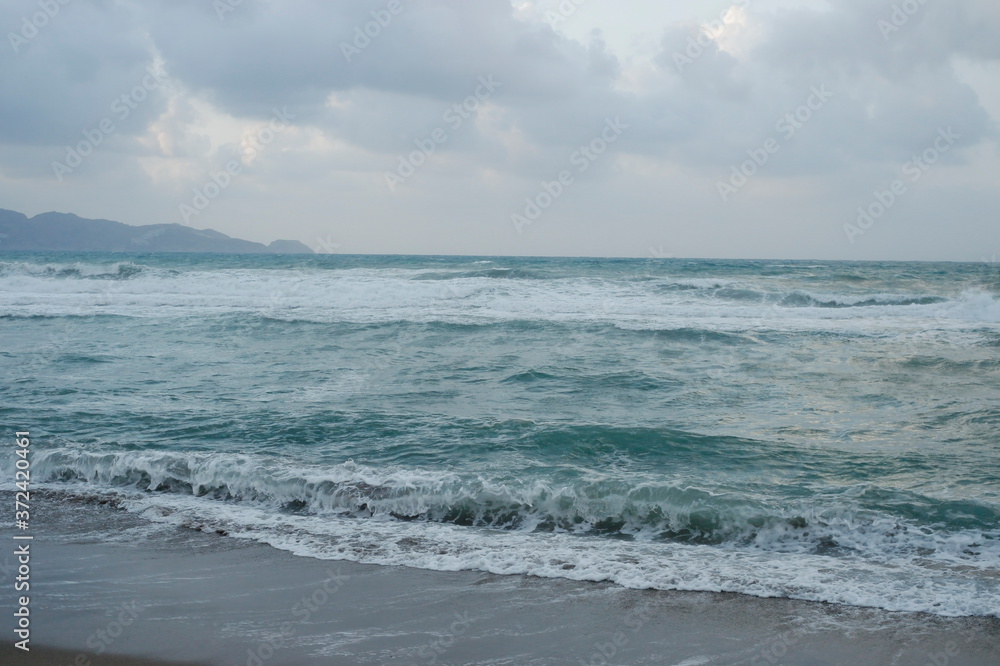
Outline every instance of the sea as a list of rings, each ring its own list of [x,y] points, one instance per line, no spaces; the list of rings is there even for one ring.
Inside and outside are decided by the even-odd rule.
[[[309,557],[434,570],[603,581],[631,588],[725,592],[953,616],[1000,616],[1000,264],[409,256],[0,253],[0,402],[2,487],[14,490],[15,431],[31,431],[31,490],[71,497],[103,497],[141,518],[151,534],[191,527]]]

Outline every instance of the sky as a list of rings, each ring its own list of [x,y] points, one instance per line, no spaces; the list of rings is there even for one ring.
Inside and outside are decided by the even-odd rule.
[[[995,0],[628,0],[357,0],[4,0],[0,16],[0,207],[32,215],[53,210],[132,224],[179,223],[261,242],[296,238],[319,252],[358,253],[992,261],[1000,254],[1000,3]]]

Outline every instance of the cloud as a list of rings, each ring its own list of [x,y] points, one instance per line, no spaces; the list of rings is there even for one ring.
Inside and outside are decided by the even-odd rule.
[[[741,196],[762,198],[758,211],[804,207],[790,192],[810,192],[814,209],[835,210],[834,198],[894,171],[948,126],[962,136],[938,169],[971,167],[973,153],[996,143],[996,122],[957,63],[993,63],[1000,58],[1000,10],[994,0],[958,0],[948,3],[906,1],[887,6],[859,0],[831,0],[821,8],[765,9],[741,2],[708,11],[692,1],[686,8],[703,19],[663,23],[653,51],[630,51],[599,28],[564,32],[569,23],[600,15],[581,10],[552,26],[540,4],[500,0],[424,0],[418,3],[245,0],[220,13],[216,4],[199,0],[71,0],[23,45],[0,55],[1,182],[51,179],[51,164],[108,116],[116,127],[65,187],[98,186],[113,196],[109,175],[127,172],[163,216],[197,183],[241,151],[240,139],[284,107],[296,116],[292,127],[251,162],[226,197],[295,197],[304,217],[320,219],[325,197],[302,189],[307,181],[334,191],[365,191],[366,196],[352,205],[377,226],[400,211],[386,196],[426,207],[418,216],[433,234],[433,209],[446,197],[459,197],[454,210],[475,211],[484,199],[516,205],[566,164],[575,150],[598,135],[607,118],[619,118],[629,126],[606,159],[595,162],[572,197],[591,205],[561,207],[587,214],[598,191],[624,209],[650,211],[663,204],[659,193],[624,186],[630,176],[642,182],[652,173],[676,179],[687,210],[707,220],[718,213],[714,185],[770,138],[780,146]],[[446,133],[425,165],[395,193],[385,189],[385,174],[438,129]],[[167,76],[121,119],[111,105],[137,88],[153,63]],[[0,24],[14,33],[39,7],[34,0],[15,0],[0,7]],[[480,97],[457,126],[449,121],[449,111],[475,97],[483,76],[500,84],[488,96]],[[228,205],[218,205],[209,217],[226,230]],[[818,88],[832,92],[816,109],[809,106]],[[506,209],[501,211],[475,212],[484,218],[504,220]],[[597,218],[580,220],[581,229],[597,229]],[[495,243],[493,232],[478,235],[483,243]],[[96,216],[115,217],[113,207]]]
[[[34,32],[24,30],[24,22],[43,14],[37,2],[14,0],[0,6],[0,25],[8,28],[6,43],[0,53],[0,141],[12,144],[57,145],[78,141],[82,130],[97,124],[103,118],[116,116],[112,108],[114,102],[141,85],[147,69],[155,61],[155,53],[136,14],[127,5],[101,0],[75,0],[64,6],[54,2],[61,9]],[[164,96],[155,92],[134,108],[126,119],[117,121],[118,134],[124,136],[143,132],[148,122],[164,110]],[[30,39],[12,44],[11,35],[21,37],[23,33],[35,35]]]

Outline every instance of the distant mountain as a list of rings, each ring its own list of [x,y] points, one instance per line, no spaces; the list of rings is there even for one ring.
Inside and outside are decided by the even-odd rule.
[[[248,253],[313,254],[313,250],[299,241],[289,240],[277,240],[268,245],[234,238],[210,229],[200,230],[178,224],[161,224],[134,226],[103,219],[84,219],[72,214],[49,212],[29,218],[18,212],[0,209],[0,251],[56,251]]]

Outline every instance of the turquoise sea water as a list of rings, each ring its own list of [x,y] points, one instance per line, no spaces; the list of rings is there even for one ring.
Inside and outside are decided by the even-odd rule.
[[[955,615],[1000,615],[1000,269],[989,264],[314,256],[0,254],[0,423],[34,435],[34,485],[66,492],[114,495],[153,524],[189,525],[256,540],[306,556],[447,570],[462,569],[616,582],[631,587],[726,591]],[[12,445],[1,453],[5,484],[12,486]]]

